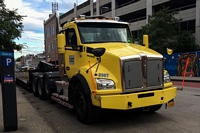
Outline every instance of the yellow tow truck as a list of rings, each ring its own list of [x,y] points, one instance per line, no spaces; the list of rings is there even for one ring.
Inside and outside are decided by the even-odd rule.
[[[141,45],[133,43],[133,39],[127,22],[123,22],[119,21],[119,17],[111,18],[107,18],[100,16],[93,16],[89,17],[82,15],[65,23],[57,36],[59,59],[59,72],[54,71],[37,74],[33,71],[31,86],[41,99],[48,97],[59,102],[61,104],[70,108],[73,108],[79,121],[87,124],[96,121],[100,116],[102,109],[129,110],[139,108],[144,110],[142,111],[153,112],[159,110],[164,103],[170,107],[174,105],[174,99],[176,96],[176,89],[170,80],[170,76],[167,71],[163,69],[163,56],[155,51],[149,48],[148,39],[148,35],[143,35],[143,44]],[[56,78],[53,77],[60,77],[60,79]]]

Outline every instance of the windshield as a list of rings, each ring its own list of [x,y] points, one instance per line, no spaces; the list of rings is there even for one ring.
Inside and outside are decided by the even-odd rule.
[[[132,37],[130,33],[130,31],[127,24],[108,23],[107,23],[79,23],[78,26],[82,43],[100,43],[115,42],[132,43]]]

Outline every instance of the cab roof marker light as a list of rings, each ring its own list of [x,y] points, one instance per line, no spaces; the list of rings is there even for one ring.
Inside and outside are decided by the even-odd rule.
[[[81,15],[79,16],[81,20],[86,19],[86,16],[85,15]]]
[[[115,17],[114,20],[119,21],[120,18],[119,17]]]

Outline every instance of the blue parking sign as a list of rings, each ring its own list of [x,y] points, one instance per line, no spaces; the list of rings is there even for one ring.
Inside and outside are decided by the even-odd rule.
[[[13,66],[14,62],[14,58],[9,57],[5,57],[3,60],[3,61],[4,66],[11,67],[9,66]]]

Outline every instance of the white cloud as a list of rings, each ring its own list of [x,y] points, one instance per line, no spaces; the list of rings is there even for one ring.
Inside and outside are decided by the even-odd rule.
[[[10,9],[18,9],[18,13],[21,15],[27,16],[28,17],[24,17],[23,21],[24,29],[23,28],[24,32],[23,31],[22,36],[19,40],[15,40],[17,44],[21,44],[26,43],[28,46],[28,48],[22,50],[22,54],[19,52],[15,52],[15,56],[16,58],[23,55],[30,54],[42,53],[44,50],[44,33],[43,29],[44,29],[43,25],[43,21],[47,19],[49,15],[52,11],[52,2],[55,2],[55,0],[35,0],[31,1],[21,0],[5,0],[6,7]],[[72,9],[75,2],[78,2],[79,5],[87,0],[56,0],[57,3],[58,1],[58,7],[60,12],[64,13]]]
[[[31,7],[31,4],[26,2],[22,2],[21,0],[16,0],[14,3],[11,3],[6,6],[12,8],[15,3],[17,1],[17,6],[14,6],[14,7],[18,9],[18,13],[21,15],[25,15],[28,17],[24,17],[23,22],[24,26],[24,30],[28,29],[31,30],[29,29],[38,30],[42,30],[43,28],[43,20],[47,19],[48,17],[48,13],[52,11],[51,10],[47,11],[49,10],[43,10],[43,12],[40,12],[35,9],[33,8],[35,7]]]
[[[34,2],[27,2],[20,0],[15,0],[13,1],[9,0],[5,0],[6,7],[10,9],[18,9],[18,13],[21,15],[25,15],[28,17],[24,17],[23,22],[24,26],[24,30],[30,30],[32,29],[33,31],[38,30],[36,31],[40,30],[43,31],[43,20],[46,20],[51,12],[51,2],[54,2],[54,0],[34,0]],[[58,7],[62,7],[62,8],[58,10],[63,13],[64,13],[73,8],[73,3],[77,1],[79,2],[77,3],[82,3],[87,0],[71,0],[73,1],[67,0],[58,0]],[[44,4],[44,7],[39,7],[43,4]],[[48,6],[48,8],[45,8],[45,6]],[[45,4],[43,3],[47,2],[47,4]]]
[[[31,41],[44,44],[44,38],[43,40],[44,36],[43,38],[44,34],[42,33],[36,33],[32,31],[24,31],[23,35],[21,39],[25,40],[26,44],[28,42],[33,42]]]

